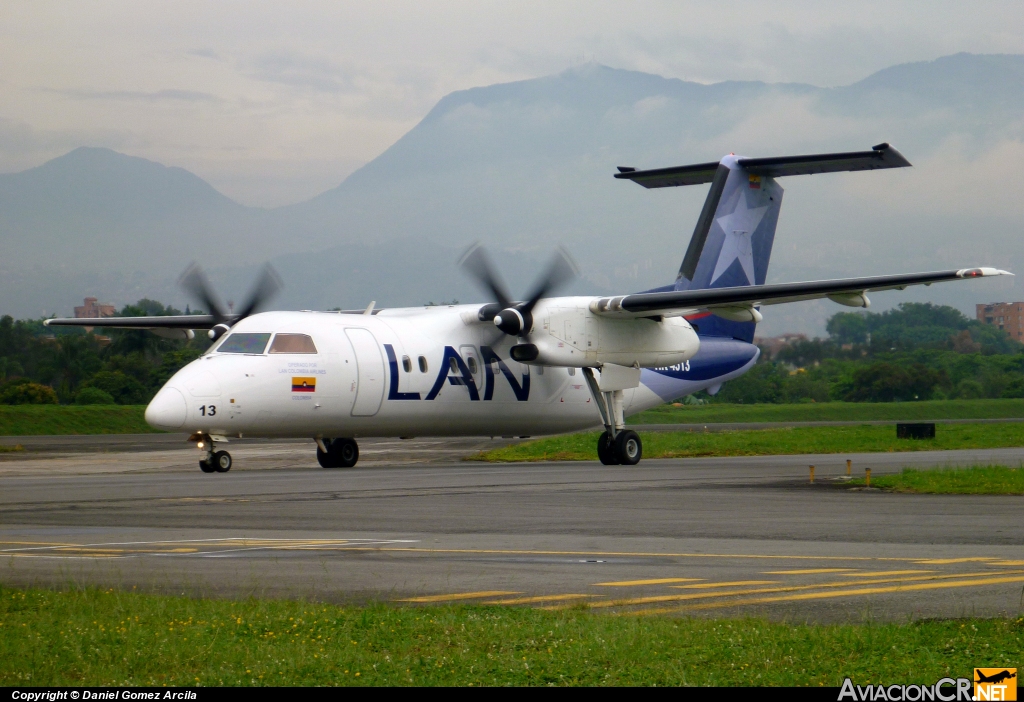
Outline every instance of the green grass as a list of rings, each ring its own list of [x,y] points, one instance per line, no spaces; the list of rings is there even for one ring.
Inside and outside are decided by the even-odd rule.
[[[836,421],[1017,418],[1024,417],[1024,399],[981,399],[977,400],[952,400],[888,403],[850,403],[846,402],[742,405],[738,404],[717,404],[673,407],[670,403],[629,417],[628,424],[675,423],[760,422],[779,421]]]
[[[896,492],[948,494],[991,494],[1024,495],[1024,468],[1015,468],[991,465],[963,468],[920,470],[907,468],[898,474],[872,477],[871,486]],[[859,486],[865,485],[865,479],[850,480],[848,485]]]
[[[709,620],[596,614],[580,608],[559,611],[475,606],[403,607],[380,605],[345,607],[304,602],[263,600],[227,601],[94,590],[49,591],[0,588],[0,686],[113,685],[821,685],[839,686],[847,675],[856,683],[933,683],[941,677],[969,677],[975,664],[1014,665],[1024,658],[1024,619],[922,621],[910,624],[790,625],[755,619]]]
[[[98,434],[159,433],[144,421],[145,406],[94,405],[89,406],[29,405],[0,405],[0,435],[16,436],[35,435]]]
[[[0,445],[0,453],[11,452],[16,452],[23,451],[24,447],[19,444],[15,445]]]
[[[935,439],[925,440],[896,439],[895,426],[792,427],[763,430],[747,430],[712,432],[655,432],[641,433],[644,458],[661,458],[826,453],[892,452],[1024,446],[1024,423],[1001,423],[997,424],[971,424],[937,425]],[[482,453],[472,459],[494,462],[572,460],[596,460],[596,443],[599,432],[552,437],[523,443]]]

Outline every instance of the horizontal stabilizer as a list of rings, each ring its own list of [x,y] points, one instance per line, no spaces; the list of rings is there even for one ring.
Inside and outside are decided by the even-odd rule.
[[[903,155],[886,143],[881,143],[868,151],[761,158],[736,158],[737,165],[753,175],[776,177],[835,172],[868,170],[907,167],[912,166]],[[621,167],[614,177],[633,181],[647,188],[655,188],[693,185],[712,182],[720,162],[710,162],[677,167],[645,170],[637,170]]]

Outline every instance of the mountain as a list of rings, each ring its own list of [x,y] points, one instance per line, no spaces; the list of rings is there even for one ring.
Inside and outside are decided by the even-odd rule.
[[[182,260],[181,251],[202,251],[215,231],[217,246],[245,246],[244,226],[263,213],[237,204],[192,173],[102,148],[83,147],[22,173],[0,175],[0,255],[7,265],[15,261],[20,267],[70,262],[84,271],[125,270],[156,271],[169,260]]]
[[[523,288],[554,243],[564,243],[580,263],[586,279],[577,288],[594,292],[639,290],[673,280],[706,191],[700,187],[649,191],[611,178],[615,166],[655,167],[713,160],[730,151],[755,156],[862,149],[881,141],[891,141],[916,167],[899,171],[788,178],[769,282],[988,264],[1024,271],[1024,253],[1015,242],[1024,207],[1017,191],[1017,157],[1024,154],[1024,56],[957,54],[932,61],[894,66],[841,88],[735,81],[707,85],[589,64],[552,76],[461,91],[443,97],[415,128],[336,187],[304,203],[268,210],[242,207],[189,173],[101,149],[80,149],[32,170],[0,177],[0,313],[39,314],[42,309],[66,311],[87,293],[123,304],[143,289],[183,305],[172,281],[187,262],[197,257],[238,297],[255,263],[273,258],[289,285],[280,305],[310,308],[420,303],[472,294],[451,263],[466,244],[477,239],[502,252],[514,287]],[[879,295],[875,305],[928,297],[969,310],[974,302],[1017,295],[1009,283],[939,286],[917,293]],[[767,329],[818,331],[831,307],[825,304],[770,309]]]

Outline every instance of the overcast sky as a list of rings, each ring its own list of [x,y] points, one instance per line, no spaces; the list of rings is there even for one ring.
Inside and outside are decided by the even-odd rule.
[[[439,98],[454,90],[551,74],[586,61],[695,81],[756,80],[844,85],[895,63],[932,59],[957,52],[1024,53],[1024,2],[997,2],[704,2],[434,2],[209,2],[72,2],[18,2],[0,1],[0,172],[20,171],[81,145],[104,146],[191,170],[245,205],[272,206],[303,200],[338,184],[351,172],[380,153],[420,120]]]

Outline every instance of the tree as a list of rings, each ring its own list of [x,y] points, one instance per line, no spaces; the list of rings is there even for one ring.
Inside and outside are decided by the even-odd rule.
[[[145,403],[149,395],[145,387],[137,380],[120,371],[100,371],[82,385],[85,387],[95,387],[111,395],[117,404],[126,405],[136,405]]]
[[[873,401],[880,402],[926,400],[931,398],[937,386],[949,381],[945,371],[936,371],[922,364],[901,365],[885,362],[878,362],[854,370],[851,380],[842,395],[843,400],[857,402]]]
[[[96,387],[85,387],[76,394],[74,402],[79,405],[94,405],[115,404],[114,398],[108,393]]]
[[[867,342],[868,324],[865,313],[844,312],[835,314],[827,321],[826,329],[832,340],[836,345],[851,344],[863,344]]]
[[[49,386],[31,382],[26,382],[13,385],[0,393],[0,403],[12,405],[31,404],[58,404],[58,398],[56,392]]]

